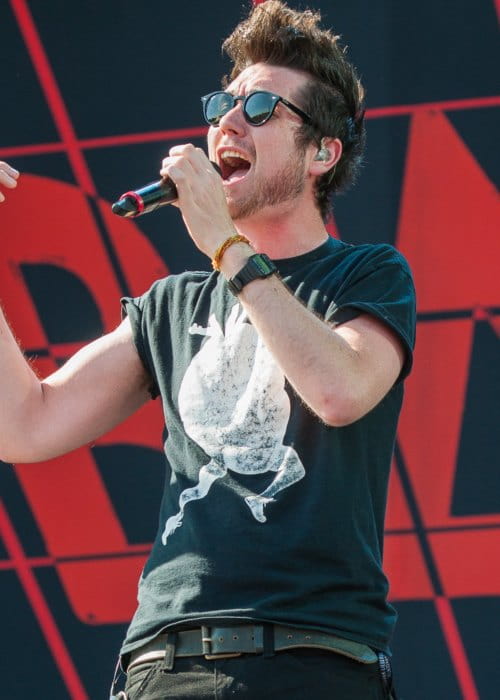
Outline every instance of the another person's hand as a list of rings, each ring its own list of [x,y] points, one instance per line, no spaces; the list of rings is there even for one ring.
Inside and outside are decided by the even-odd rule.
[[[2,190],[3,187],[7,188],[12,189],[17,186],[17,181],[19,176],[19,172],[8,164],[8,163],[0,161],[0,202],[3,202],[5,199],[5,195]]]

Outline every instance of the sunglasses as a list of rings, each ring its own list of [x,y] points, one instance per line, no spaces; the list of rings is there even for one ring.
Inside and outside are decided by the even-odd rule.
[[[279,101],[300,117],[307,125],[312,123],[311,117],[300,109],[282,97],[273,93],[265,91],[258,91],[252,92],[245,96],[235,96],[225,91],[216,91],[202,97],[204,119],[210,126],[218,126],[223,116],[235,107],[238,100],[243,102],[243,114],[246,122],[254,126],[260,126],[266,123],[272,116]]]

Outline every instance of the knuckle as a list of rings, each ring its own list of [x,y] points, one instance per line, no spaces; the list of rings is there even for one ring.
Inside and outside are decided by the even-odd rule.
[[[169,150],[169,154],[172,156],[180,156],[191,152],[192,148],[192,144],[178,144],[174,146]]]
[[[173,165],[168,169],[168,173],[166,173],[175,183],[179,183],[185,179],[185,176],[183,170],[179,167]]]

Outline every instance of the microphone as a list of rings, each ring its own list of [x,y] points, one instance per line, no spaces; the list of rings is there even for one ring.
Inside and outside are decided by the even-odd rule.
[[[117,215],[124,217],[135,217],[149,213],[164,205],[169,204],[176,200],[178,196],[176,187],[173,181],[169,177],[161,180],[150,183],[136,190],[132,190],[122,194],[119,200],[112,204],[112,212]],[[219,166],[215,163],[210,161],[216,171],[221,174]]]

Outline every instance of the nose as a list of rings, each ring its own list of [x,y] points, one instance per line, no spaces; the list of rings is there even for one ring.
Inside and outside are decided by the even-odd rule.
[[[220,120],[218,126],[223,132],[227,133],[231,132],[236,134],[240,134],[244,132],[246,127],[246,122],[243,114],[242,103],[243,97],[235,97],[235,105],[227,112],[223,116]],[[238,104],[239,101],[242,104]]]

